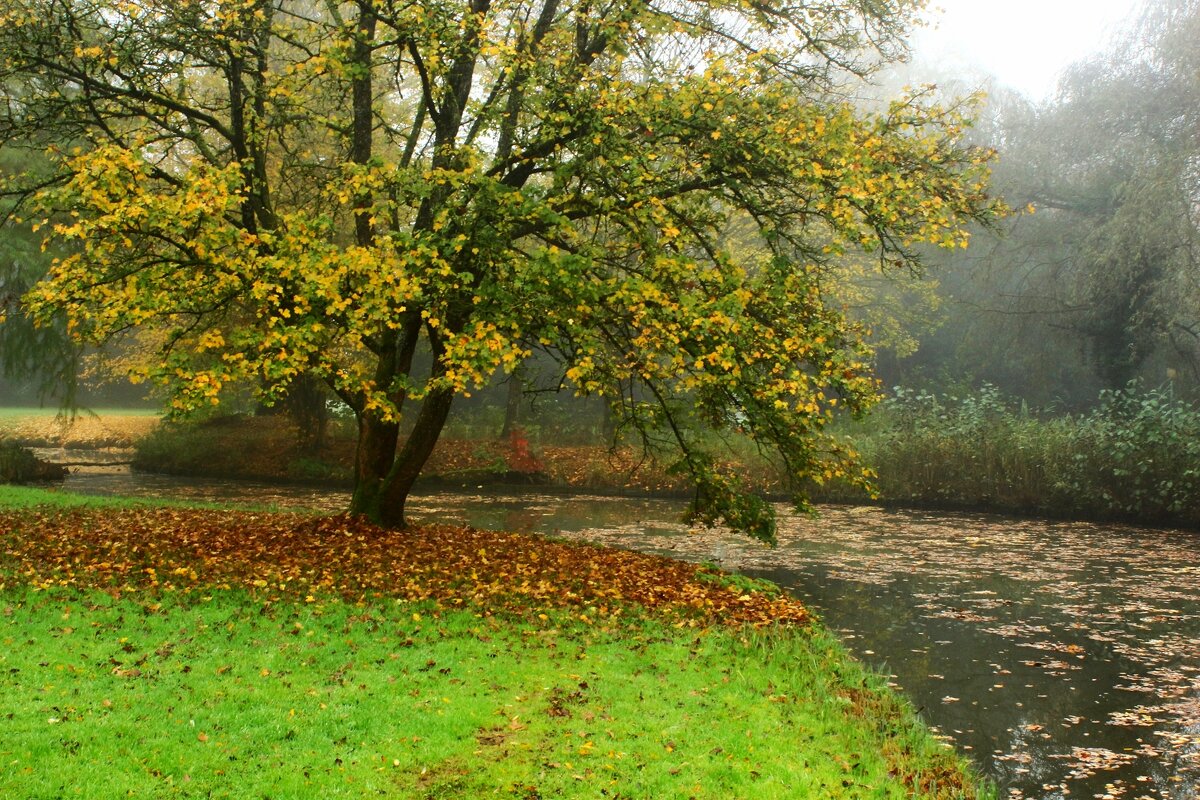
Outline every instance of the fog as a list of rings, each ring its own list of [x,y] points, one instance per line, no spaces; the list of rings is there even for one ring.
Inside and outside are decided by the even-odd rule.
[[[421,586],[387,542],[451,541],[460,522],[555,532],[592,528],[596,540],[763,569],[800,593],[872,663],[894,664],[917,705],[998,780],[997,796],[1182,798],[1200,783],[1195,540],[1157,530],[946,516],[944,510],[1200,528],[1200,0],[935,0],[909,58],[860,75],[879,50],[900,49],[909,2],[697,3],[457,3],[383,4],[278,2],[183,4],[187,13],[131,14],[140,4],[45,2],[55,39],[42,39],[35,14],[0,30],[0,482],[46,477],[34,454],[90,470],[67,477],[66,490],[262,502],[335,504],[389,526],[403,526],[410,492],[425,531],[392,539],[339,519],[254,538],[281,517],[141,510],[117,516],[21,517],[6,540],[9,594],[54,587],[54,606],[92,573],[124,594],[200,591],[245,538],[256,554],[372,552],[371,573],[346,592]],[[719,534],[665,522],[654,508],[681,511],[687,495],[695,523],[725,525],[773,542],[776,498],[843,505],[815,523],[784,515],[778,550],[726,547]],[[265,614],[307,581],[297,570],[245,586]],[[911,770],[899,761],[891,776],[962,794],[953,769]],[[500,594],[472,590],[459,559],[426,572],[454,576],[455,601],[493,602]],[[667,502],[567,500],[558,492],[680,495]],[[697,578],[746,602],[759,585],[705,571]],[[652,577],[604,596],[633,618]],[[23,785],[62,783],[59,758],[25,768]],[[759,43],[783,39],[779,18],[799,29],[790,65]],[[501,591],[506,580],[549,585],[521,565],[479,583]],[[133,752],[135,780],[179,770]],[[181,425],[135,410],[144,403],[190,415]],[[656,31],[692,47],[671,64]],[[96,409],[71,420],[21,405]],[[915,516],[867,509],[876,500],[923,509]],[[605,49],[622,36],[644,70]],[[313,11],[278,26],[263,9]],[[519,497],[484,490],[493,481],[525,484]],[[198,570],[156,562],[199,552]],[[602,585],[602,568],[561,585]],[[310,589],[331,590],[336,561]],[[111,555],[121,536],[133,543],[128,560]],[[203,16],[217,6],[221,46]],[[69,729],[85,730],[89,714],[72,710]],[[742,12],[753,36],[723,23]],[[86,564],[92,538],[104,563]]]
[[[984,3],[977,0],[936,0],[925,13],[928,25],[913,35],[914,60],[932,69],[993,77],[998,85],[1015,90],[1036,102],[1053,96],[1060,75],[1067,66],[1104,48],[1142,5],[1134,0],[1014,0],[1004,3]]]
[[[940,27],[916,35],[914,59],[889,80],[939,83],[945,97],[980,86],[987,91],[972,137],[997,151],[992,187],[1018,211],[995,231],[979,231],[967,253],[931,258],[942,306],[931,318],[915,355],[893,358],[883,349],[879,362],[887,384],[931,387],[991,385],[1038,406],[1080,409],[1094,404],[1100,392],[1121,390],[1136,382],[1143,387],[1168,387],[1176,396],[1195,397],[1200,366],[1196,309],[1200,139],[1196,135],[1198,4],[1189,0],[1145,3],[1014,3],[1004,7],[964,2],[948,2]]]

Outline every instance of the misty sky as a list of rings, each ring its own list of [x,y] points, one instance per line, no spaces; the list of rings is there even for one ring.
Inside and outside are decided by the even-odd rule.
[[[930,18],[938,21],[938,28],[918,32],[913,41],[918,59],[943,63],[950,68],[972,64],[997,77],[1001,83],[1023,92],[1035,100],[1045,99],[1054,89],[1057,74],[1071,62],[1104,48],[1112,35],[1140,4],[1137,0],[931,0]]]

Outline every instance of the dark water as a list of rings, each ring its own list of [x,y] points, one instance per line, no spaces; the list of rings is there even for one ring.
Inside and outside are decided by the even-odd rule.
[[[698,560],[709,560],[778,582],[814,607],[860,659],[890,674],[935,729],[1000,784],[1002,798],[1144,798],[1190,800],[1200,797],[1200,535],[1081,523],[1055,523],[984,516],[884,511],[872,508],[826,508],[818,520],[784,515],[777,549],[771,550],[721,531],[692,531],[677,522],[680,504],[669,501],[486,492],[433,492],[412,499],[410,515],[489,528],[553,533]],[[342,509],[347,493],[259,484],[181,479],[92,470],[68,478],[67,490]]]

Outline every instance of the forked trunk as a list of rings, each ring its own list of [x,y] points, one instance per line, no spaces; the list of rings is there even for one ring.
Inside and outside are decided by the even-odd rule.
[[[398,427],[394,424],[380,422],[367,417],[360,418],[355,490],[349,511],[354,515],[364,515],[385,527],[400,528],[405,527],[405,507],[408,496],[436,444],[448,416],[453,397],[451,390],[434,391],[424,399],[413,428],[402,447],[398,447]]]

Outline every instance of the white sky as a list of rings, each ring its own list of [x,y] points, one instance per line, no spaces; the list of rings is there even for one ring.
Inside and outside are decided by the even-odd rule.
[[[917,32],[912,41],[917,59],[943,63],[949,67],[973,65],[997,77],[999,82],[1024,93],[1034,100],[1043,100],[1052,94],[1059,73],[1072,62],[1103,49],[1113,35],[1140,4],[1139,0],[931,0],[928,16],[937,25]]]

